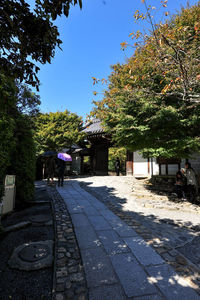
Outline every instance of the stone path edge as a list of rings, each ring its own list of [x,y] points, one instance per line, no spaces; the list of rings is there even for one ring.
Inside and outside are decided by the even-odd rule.
[[[88,289],[87,285],[79,248],[74,229],[72,223],[71,217],[67,209],[67,207],[63,199],[58,192],[54,186],[47,186],[47,190],[51,198],[51,202],[53,215],[54,227],[55,238],[54,249],[54,265],[52,297],[52,300],[66,300],[70,299],[77,300],[88,300]],[[62,217],[64,216],[62,212],[65,212],[68,222],[68,228],[66,229],[70,231],[70,236],[73,241],[75,246],[74,250],[75,253],[68,251],[67,245],[69,249],[69,242],[65,239],[63,230],[58,226],[62,226],[59,223],[64,221]],[[76,258],[76,262],[74,265],[74,255]],[[63,258],[63,263],[61,261]]]

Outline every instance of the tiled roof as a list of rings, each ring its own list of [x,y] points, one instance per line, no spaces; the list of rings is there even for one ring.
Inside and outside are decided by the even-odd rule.
[[[104,130],[101,125],[101,121],[98,119],[93,120],[90,124],[89,122],[88,126],[87,124],[84,130],[82,131],[88,134],[92,134],[105,132],[104,131]]]

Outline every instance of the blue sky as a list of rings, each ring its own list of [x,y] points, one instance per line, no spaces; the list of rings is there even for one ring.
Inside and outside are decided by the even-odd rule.
[[[139,0],[83,0],[83,9],[81,10],[76,6],[70,10],[70,14],[68,18],[62,17],[55,22],[59,29],[61,40],[63,41],[62,50],[57,49],[56,54],[51,64],[40,66],[39,78],[41,83],[39,94],[41,98],[41,112],[50,112],[62,111],[66,109],[79,115],[84,117],[92,110],[92,100],[97,98],[93,95],[93,91],[97,91],[101,92],[107,87],[101,85],[93,86],[92,76],[99,78],[107,78],[111,71],[110,66],[119,62],[121,63],[125,62],[127,57],[131,56],[133,50],[130,49],[124,52],[121,49],[120,43],[128,40],[128,34],[139,29],[142,30],[145,24],[134,23],[133,13],[137,10],[144,11],[144,4]],[[187,0],[168,0],[168,6],[167,10],[174,13],[187,3]],[[152,6],[159,7],[160,0],[154,0],[146,2]],[[194,5],[197,1],[191,0],[189,4]],[[161,15],[157,14],[157,19],[161,18]]]

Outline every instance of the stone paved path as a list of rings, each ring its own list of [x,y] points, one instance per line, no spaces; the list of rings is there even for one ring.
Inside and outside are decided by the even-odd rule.
[[[188,299],[200,299],[200,297],[184,278],[176,273],[163,259],[133,228],[129,226],[115,214],[105,205],[95,197],[80,187],[77,181],[73,180],[68,180],[63,187],[57,189],[64,200],[71,216],[81,254],[89,291],[89,300],[132,299],[146,299],[150,300],[165,299]]]

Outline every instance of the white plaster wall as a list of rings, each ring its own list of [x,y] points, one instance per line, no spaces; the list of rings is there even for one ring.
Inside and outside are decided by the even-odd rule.
[[[150,175],[159,175],[159,166],[156,161],[156,158],[152,158],[152,164],[151,162],[150,165]],[[152,165],[153,163],[153,173],[152,170]]]
[[[134,152],[134,175],[137,176],[148,176],[148,160],[147,158],[143,158],[142,155],[137,152]]]

